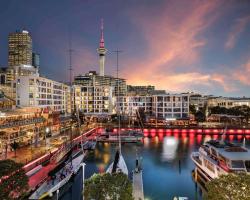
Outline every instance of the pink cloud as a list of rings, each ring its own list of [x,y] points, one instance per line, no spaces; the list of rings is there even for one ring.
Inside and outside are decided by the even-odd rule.
[[[125,78],[126,76],[129,84],[154,84],[157,88],[164,89],[169,89],[179,91],[188,90],[191,85],[196,85],[203,84],[209,86],[213,83],[220,84],[227,90],[229,90],[224,84],[223,79],[213,75],[199,72],[200,70],[197,66],[201,58],[201,49],[207,44],[207,40],[202,35],[218,17],[219,13],[217,8],[220,6],[222,1],[190,1],[187,3],[183,3],[171,1],[171,7],[169,4],[163,5],[164,9],[160,9],[159,12],[151,15],[144,15],[141,13],[145,12],[150,13],[150,9],[136,10],[136,13],[130,13],[131,19],[141,32],[144,38],[146,49],[143,50],[146,52],[144,60],[129,60],[126,65],[129,66],[122,73]],[[176,73],[176,66],[183,66],[183,73]],[[134,73],[130,73],[132,69]]]
[[[227,40],[225,44],[225,48],[228,49],[232,49],[235,45],[238,39],[240,34],[244,31],[247,25],[250,21],[250,16],[245,16],[247,17],[239,18],[235,21],[235,22],[232,27],[232,29],[228,36]]]
[[[233,75],[234,79],[239,81],[243,84],[248,85],[250,85],[250,60],[248,60],[244,65],[240,67],[235,70],[234,69]]]

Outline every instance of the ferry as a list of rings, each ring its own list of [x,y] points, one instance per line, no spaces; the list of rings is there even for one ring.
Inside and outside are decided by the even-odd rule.
[[[250,150],[242,146],[231,143],[224,141],[214,140],[210,140],[205,143],[200,147],[198,152],[194,152],[191,154],[191,158],[195,164],[198,170],[208,181],[217,178],[223,174],[244,172],[245,173],[250,173]]]

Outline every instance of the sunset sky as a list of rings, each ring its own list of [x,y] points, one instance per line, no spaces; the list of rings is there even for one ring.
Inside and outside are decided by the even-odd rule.
[[[128,84],[139,85],[154,85],[159,89],[164,89],[170,92],[178,92],[195,91],[204,94],[210,94],[226,96],[250,96],[250,0],[199,0],[195,1],[185,0],[73,0],[0,0],[0,66],[7,66],[8,42],[8,33],[25,27],[32,35],[34,52],[40,53],[41,65],[41,73],[47,77],[61,81],[69,80],[68,70],[68,54],[69,32],[71,32],[73,53],[73,66],[75,75],[93,70],[99,71],[97,49],[100,36],[100,19],[104,18],[104,29],[105,45],[108,50],[106,58],[106,74],[115,75],[115,68],[116,58],[113,52],[117,48],[123,51],[120,56],[120,76],[127,79]]]

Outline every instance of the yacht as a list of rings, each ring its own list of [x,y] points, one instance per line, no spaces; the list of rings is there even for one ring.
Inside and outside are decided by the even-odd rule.
[[[80,164],[81,164],[84,157],[83,153],[82,155],[81,153],[80,155],[73,159],[72,162],[72,164],[69,160],[68,163],[66,163],[64,167],[63,167],[57,171],[57,169],[52,170],[54,171],[49,172],[48,177],[44,183],[40,185],[40,187],[28,198],[31,199],[41,199],[51,197],[53,194],[54,193],[61,188],[67,183],[68,183],[72,176],[76,174],[79,170],[81,166]]]
[[[197,168],[198,172],[199,172],[208,180],[212,179],[217,178],[221,175],[231,173],[238,173],[242,172],[246,173],[250,173],[250,153],[249,149],[248,149],[243,146],[238,145],[224,141],[214,140],[210,140],[205,143],[200,147],[198,152],[194,152],[191,154],[191,158],[195,164]]]

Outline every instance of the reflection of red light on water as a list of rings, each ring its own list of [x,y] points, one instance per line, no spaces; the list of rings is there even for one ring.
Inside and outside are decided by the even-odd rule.
[[[191,147],[194,143],[194,134],[192,132],[189,136],[189,144]]]
[[[163,132],[163,129],[159,129],[158,132]]]
[[[241,135],[237,135],[237,139],[240,140],[241,140],[243,136]]]
[[[99,173],[104,173],[105,171],[105,170],[104,166],[99,166],[98,169]]]
[[[174,136],[177,140],[179,138],[179,134],[178,133],[174,133]]]
[[[216,140],[218,139],[218,135],[216,134],[217,135],[213,135],[213,139]]]
[[[159,133],[159,140],[162,141],[164,136],[163,133]]]
[[[155,137],[156,135],[156,133],[154,132],[152,132],[150,133],[151,137]]]
[[[244,136],[248,139],[250,138],[250,135],[248,135]]]
[[[202,139],[202,135],[197,135],[197,143],[200,144]]]
[[[234,135],[229,135],[229,139],[231,143],[232,142],[234,138]]]
[[[184,138],[188,135],[184,132],[181,133],[182,138]]]

